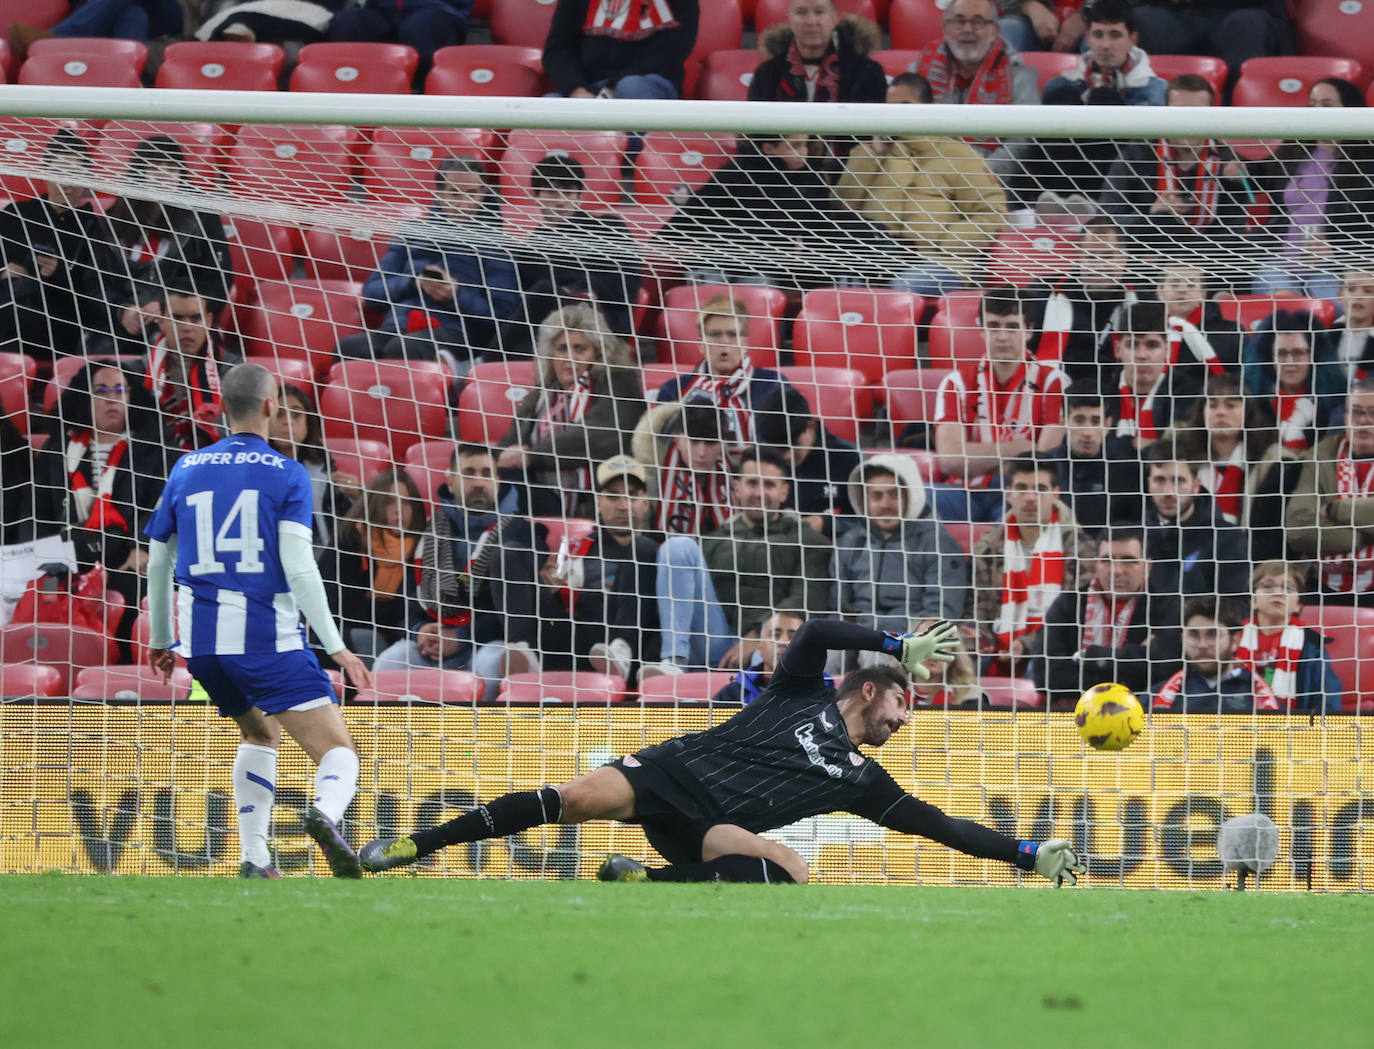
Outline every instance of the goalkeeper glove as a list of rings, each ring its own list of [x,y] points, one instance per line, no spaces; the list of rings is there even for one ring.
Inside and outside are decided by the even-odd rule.
[[[901,635],[888,633],[883,645],[883,651],[898,658],[904,667],[916,678],[923,681],[931,678],[931,672],[924,664],[928,660],[944,663],[954,662],[959,646],[958,628],[953,624],[940,619],[920,632]]]
[[[1087,872],[1085,865],[1072,848],[1069,840],[1055,839],[1038,844],[1030,841],[1018,841],[1017,866],[1027,870],[1032,869],[1059,887],[1066,881],[1072,885],[1077,883],[1077,875]]]

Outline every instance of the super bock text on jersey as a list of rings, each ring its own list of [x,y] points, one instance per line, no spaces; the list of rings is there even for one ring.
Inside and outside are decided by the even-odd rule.
[[[193,656],[266,654],[302,650],[307,646],[299,608],[286,580],[280,559],[279,530],[295,530],[308,541],[312,538],[313,493],[309,474],[301,464],[274,451],[266,441],[255,435],[235,434],[203,449],[183,454],[173,467],[161,499],[146,529],[150,538],[164,542],[177,537],[175,575],[179,652],[188,659]]]

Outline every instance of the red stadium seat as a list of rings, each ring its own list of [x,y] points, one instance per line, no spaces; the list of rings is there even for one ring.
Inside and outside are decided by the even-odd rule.
[[[363,182],[371,200],[391,204],[428,208],[435,194],[435,172],[440,161],[449,156],[469,156],[491,164],[497,149],[497,134],[491,129],[467,129],[386,127],[377,129],[363,158]]]
[[[437,95],[522,96],[538,96],[544,94],[548,84],[543,73],[540,48],[499,44],[484,45],[466,45],[443,48],[435,52],[433,68],[426,78],[425,93]]]
[[[311,43],[300,50],[297,64],[290,77],[289,88],[293,91],[315,92],[401,94],[411,92],[419,57],[413,48],[396,43],[347,42]]]
[[[966,553],[970,552],[974,544],[990,529],[995,526],[989,523],[941,521],[944,527]]]
[[[360,691],[354,700],[354,704],[371,702],[388,703],[396,702],[405,703],[423,702],[471,705],[482,699],[485,683],[473,673],[432,668],[408,668],[374,672],[373,689]]]
[[[929,356],[932,363],[939,366],[946,362],[978,361],[986,355],[986,345],[978,318],[982,291],[963,291],[946,294],[930,324],[929,337]]]
[[[1063,74],[1077,65],[1082,59],[1078,53],[1046,52],[1020,52],[1019,56],[1024,64],[1035,69],[1037,73],[1037,85],[1042,94],[1046,84],[1055,77]]]
[[[171,44],[165,50],[163,62],[157,73],[156,86],[162,88],[217,90],[277,90],[286,55],[281,48],[271,43],[215,42],[191,41]]]
[[[499,44],[517,45],[542,49],[549,32],[557,0],[493,0],[490,24],[492,40]]]
[[[258,284],[258,305],[239,310],[240,326],[247,357],[307,359],[316,375],[327,369],[335,358],[335,348],[341,339],[364,329],[359,285],[348,282],[287,282],[263,281]]]
[[[144,608],[135,619],[133,631],[133,646],[132,659],[135,664],[142,664],[146,658],[145,650],[148,646],[151,631],[150,626],[150,616],[146,609],[146,597],[142,603]],[[179,669],[185,666],[184,658],[178,653],[174,653],[176,657],[176,664]]]
[[[889,49],[872,51],[869,56],[881,65],[890,83],[896,76],[909,71],[911,66],[918,57],[919,51],[914,49]]]
[[[118,667],[93,667],[79,671],[72,695],[73,699],[97,700],[134,699],[164,701],[186,699],[192,687],[192,675],[184,666],[174,668],[171,681],[165,681],[162,674],[148,667],[122,666]]]
[[[982,677],[979,684],[987,696],[989,707],[997,709],[1044,709],[1046,699],[1037,691],[1033,682],[1025,678],[1007,677]]]
[[[701,74],[705,60],[713,53],[738,49],[742,47],[743,27],[743,15],[738,0],[712,0],[709,17],[700,19],[695,44],[684,64],[683,98],[693,98],[697,81]]]
[[[53,667],[30,662],[26,663],[0,663],[0,697],[10,698],[49,697],[58,695],[63,685],[62,675]]]
[[[28,24],[44,29],[50,29],[68,16],[69,8],[68,0],[0,0],[0,26],[8,26],[16,22]]]
[[[736,139],[733,134],[686,134],[651,132],[644,138],[644,146],[635,164],[635,198],[640,205],[682,205],[692,193],[707,181],[716,170],[728,162],[735,153]]]
[[[296,227],[283,226],[237,216],[225,222],[225,232],[233,265],[236,300],[242,302],[250,301],[256,294],[256,282],[261,281],[286,281],[291,276],[295,260],[304,252],[299,231]]]
[[[358,440],[327,436],[324,443],[334,469],[355,475],[365,484],[378,474],[394,467],[395,463],[387,444],[373,440]]]
[[[291,358],[265,359],[256,357],[253,362],[269,369],[282,383],[296,386],[311,396],[312,400],[316,399],[315,375],[309,361]]]
[[[516,705],[567,704],[593,704],[602,705],[619,701],[624,698],[626,683],[621,677],[589,672],[545,672],[539,673],[526,673],[512,674],[504,680],[498,701]]]
[[[514,418],[515,409],[537,382],[533,363],[528,361],[480,363],[470,370],[459,398],[457,415],[460,441],[493,445],[504,436]]]
[[[34,359],[22,353],[0,352],[0,417],[9,418],[20,432],[26,434],[28,430],[28,401],[30,388],[37,371],[37,365]]]
[[[404,467],[415,482],[423,497],[432,502],[436,499],[439,487],[447,482],[452,455],[458,443],[451,440],[426,440],[418,442],[407,449],[404,458]]]
[[[794,329],[794,359],[799,366],[855,368],[871,383],[879,383],[888,371],[913,366],[916,362],[916,324],[924,308],[924,301],[919,295],[898,291],[843,289],[816,289],[806,293]]]
[[[9,663],[35,662],[53,667],[61,675],[62,683],[58,694],[63,694],[68,687],[75,669],[105,665],[110,641],[104,634],[83,629],[52,624],[19,624],[0,628],[0,662]]]
[[[1004,231],[991,243],[986,285],[1011,284],[1020,287],[1068,273],[1075,265],[1079,238],[1076,228],[1041,225],[1034,227]]]
[[[1296,6],[1295,28],[1300,54],[1345,57],[1367,64],[1374,63],[1374,13],[1366,2],[1362,3],[1357,0],[1304,0]]]
[[[362,282],[376,270],[378,263],[393,239],[393,233],[366,228],[357,228],[346,231],[330,228],[307,228],[303,231],[307,276],[317,279]]]
[[[51,37],[34,41],[28,46],[27,56],[62,60],[92,56],[115,59],[129,66],[136,77],[141,77],[145,69],[147,60],[147,45],[136,40],[100,37]]]
[[[138,73],[128,59],[109,54],[85,53],[73,55],[49,54],[28,57],[18,72],[17,83],[23,85],[138,88],[142,86]]]
[[[788,0],[757,0],[754,12],[754,24],[756,31],[761,33],[772,26],[787,22]],[[835,0],[835,5],[841,17],[855,14],[872,21],[878,21],[879,16],[877,6],[873,0]]]
[[[1335,321],[1335,304],[1328,300],[1292,295],[1238,295],[1224,294],[1216,296],[1216,302],[1223,316],[1250,331],[1256,330],[1276,312],[1282,311],[1310,313],[1319,327],[1330,327]]]
[[[726,101],[741,101],[746,100],[754,72],[764,59],[756,49],[729,51],[718,51],[706,56],[696,84],[695,93],[698,99]]]
[[[172,139],[183,150],[190,183],[197,188],[209,188],[218,180],[220,163],[229,141],[224,131],[209,123],[120,121],[107,125],[103,130],[95,152],[95,169],[98,176],[115,179],[125,176],[131,155],[140,143],[153,136],[164,136]]]
[[[659,389],[666,383],[683,374],[684,370],[681,366],[673,365],[642,365],[641,370],[644,391],[646,400],[652,402],[656,401]]]
[[[786,296],[780,289],[757,285],[685,285],[673,288],[666,294],[663,310],[665,342],[659,347],[659,362],[679,365],[684,370],[695,368],[702,360],[698,312],[702,303],[720,294],[731,294],[747,309],[750,320],[747,346],[751,360],[757,366],[772,367],[776,365],[779,325],[786,307]]]
[[[888,18],[888,24],[893,48],[919,50],[930,42],[942,39],[943,35],[942,11],[936,6],[935,0],[892,0]]]
[[[1227,64],[1219,58],[1208,56],[1182,55],[1157,55],[1151,54],[1150,63],[1156,74],[1167,82],[1177,76],[1185,74],[1192,74],[1200,76],[1208,82],[1218,100],[1222,98],[1225,84],[1229,71]]]
[[[676,705],[680,703],[708,703],[719,690],[735,679],[735,673],[725,671],[704,671],[672,675],[659,675],[648,678],[640,684],[641,701],[647,705]]]
[[[448,425],[448,396],[449,378],[442,366],[415,361],[345,361],[335,367],[321,393],[320,406],[326,439],[338,437],[378,441],[389,447],[393,460],[401,460],[407,448],[419,440],[444,436]]]
[[[805,396],[815,414],[833,435],[857,443],[860,425],[871,417],[871,392],[865,384],[866,379],[862,372],[853,369],[795,367],[782,367],[781,372],[788,382]]]
[[[1342,709],[1353,710],[1374,699],[1374,609],[1331,605],[1303,608],[1299,615],[1302,622],[1320,631],[1329,639],[1325,650],[1331,659],[1333,668],[1344,688]]]
[[[537,517],[532,520],[538,524],[542,524],[548,529],[547,547],[550,552],[557,553],[563,538],[567,538],[570,550],[574,550],[580,542],[596,530],[596,522],[588,519],[574,518]]]
[[[19,168],[30,166],[37,168],[42,162],[44,152],[50,139],[62,129],[74,130],[87,139],[93,139],[96,131],[88,124],[72,120],[13,118],[0,118],[0,155],[4,156],[5,166]],[[0,197],[16,200],[28,199],[46,192],[46,183],[40,179],[32,179],[22,174],[0,173]]]
[[[359,129],[340,126],[300,126],[248,125],[240,129],[232,149],[228,174],[231,189],[237,194],[296,206],[324,203],[342,203],[352,191],[355,155],[363,140]]]
[[[1326,77],[1341,77],[1361,85],[1365,84],[1363,66],[1353,59],[1310,56],[1283,56],[1250,59],[1242,64],[1240,75],[1233,92],[1232,104],[1239,106],[1307,106],[1312,83]]]
[[[892,430],[892,441],[896,442],[905,428],[910,425],[928,425],[934,417],[937,405],[939,386],[950,373],[951,369],[943,368],[917,368],[889,372],[884,379],[888,415]]]
[[[519,129],[510,133],[507,149],[501,159],[501,187],[503,199],[509,204],[530,204],[530,174],[535,164],[550,153],[565,152],[582,165],[586,182],[584,202],[592,210],[616,208],[620,199],[620,172],[627,136],[619,131],[547,130]]]

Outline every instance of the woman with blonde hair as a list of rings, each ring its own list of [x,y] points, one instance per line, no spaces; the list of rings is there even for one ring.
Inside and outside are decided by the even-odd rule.
[[[627,344],[613,334],[593,304],[576,303],[553,312],[540,325],[537,346],[537,384],[521,401],[509,430],[499,442],[498,469],[522,473],[529,487],[529,512],[534,515],[590,515],[591,479],[597,463],[629,451],[630,439],[645,408],[641,376]]]

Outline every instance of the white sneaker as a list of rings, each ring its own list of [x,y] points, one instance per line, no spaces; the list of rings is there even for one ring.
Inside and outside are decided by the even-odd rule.
[[[599,643],[592,646],[588,656],[589,662],[598,673],[612,674],[628,680],[633,661],[633,654],[627,642],[622,638],[617,638],[607,643]]]
[[[543,670],[538,656],[526,642],[506,643],[505,649],[506,669],[507,676],[517,673],[537,673]]]
[[[639,677],[640,682],[652,677],[664,675],[675,676],[685,674],[686,668],[680,663],[670,659],[652,663],[645,664],[641,666]]]

